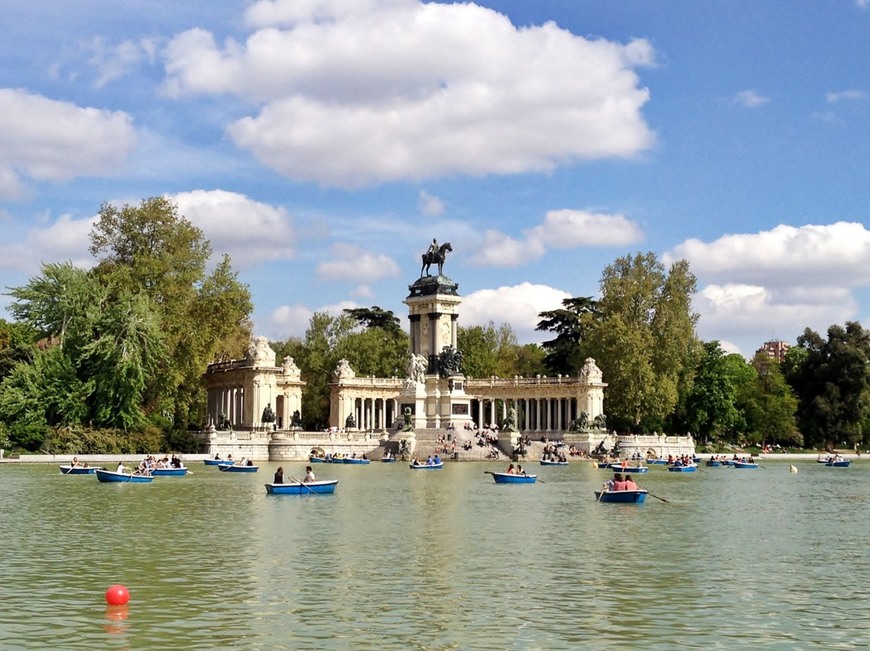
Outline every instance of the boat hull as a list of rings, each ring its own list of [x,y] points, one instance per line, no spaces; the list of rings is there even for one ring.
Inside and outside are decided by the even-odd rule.
[[[78,466],[60,465],[59,467],[62,474],[71,475],[87,475],[96,473],[97,467],[84,467]]]
[[[252,466],[244,465],[219,465],[218,467],[221,472],[240,473],[256,473],[259,467],[255,465]]]
[[[233,460],[209,459],[204,460],[204,464],[208,466],[232,465],[236,462]]]
[[[542,466],[565,466],[569,465],[569,461],[559,461],[545,460],[541,459],[539,464]]]
[[[156,468],[151,470],[151,474],[156,477],[163,476],[184,476],[188,473],[188,469],[185,467],[180,468]]]
[[[371,461],[369,459],[351,458],[344,458],[341,462],[345,464],[356,465],[365,465],[370,464]]]
[[[153,481],[153,477],[146,475],[138,475],[97,469],[96,474],[98,481],[106,483],[149,483]]]
[[[279,484],[265,484],[267,494],[274,495],[302,495],[325,494],[330,494],[334,493],[338,480],[326,480],[306,483],[295,482]]]
[[[309,463],[331,463],[331,459],[329,460],[328,460],[324,457],[320,457],[312,456],[308,459]]]
[[[840,461],[828,462],[824,464],[827,467],[849,467],[851,460],[843,460],[845,461]]]
[[[759,467],[757,463],[739,462],[733,462],[733,467],[737,469],[756,469]]]
[[[489,473],[492,475],[495,482],[505,484],[509,483],[512,484],[532,484],[536,482],[537,476],[535,475],[519,475],[506,473],[493,472]]]
[[[382,457],[381,462],[386,463],[394,463],[397,461],[396,458],[392,457],[390,458],[383,458]]]
[[[416,470],[437,470],[443,468],[444,463],[442,462],[430,464],[409,464],[409,468]]]
[[[722,467],[723,463],[721,461],[715,460],[711,461],[709,460],[704,463],[708,467]]]
[[[648,491],[639,489],[637,490],[609,491],[595,491],[596,501],[607,503],[618,503],[641,504],[645,502]]]
[[[674,472],[687,473],[696,472],[697,466],[691,465],[693,466],[669,466],[668,468],[669,472]]]

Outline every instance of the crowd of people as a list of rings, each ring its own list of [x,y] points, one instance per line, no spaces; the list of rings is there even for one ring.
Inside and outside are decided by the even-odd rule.
[[[171,458],[166,456],[158,460],[154,455],[148,455],[138,463],[135,469],[132,470],[132,474],[143,475],[150,475],[154,469],[160,469],[173,468],[180,469],[184,467],[180,456],[173,454]],[[125,465],[123,461],[120,461],[116,469],[117,473],[126,473],[131,472],[131,468]]]

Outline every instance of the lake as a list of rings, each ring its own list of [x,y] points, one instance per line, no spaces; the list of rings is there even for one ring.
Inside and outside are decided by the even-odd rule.
[[[870,646],[870,618],[866,613],[870,574],[866,560],[870,463],[858,460],[849,468],[827,468],[812,461],[764,461],[761,469],[703,468],[690,475],[653,467],[637,483],[670,503],[651,498],[641,506],[596,503],[593,493],[609,475],[586,461],[559,468],[526,464],[544,482],[497,486],[485,470],[503,470],[506,464],[446,463],[442,471],[411,471],[406,464],[314,465],[318,479],[340,479],[334,496],[266,496],[264,487],[279,463],[262,463],[258,474],[230,474],[193,462],[191,476],[156,478],[152,484],[101,484],[92,476],[62,476],[56,466],[0,464],[2,579],[0,583],[0,648],[10,649],[494,649],[843,649]],[[131,597],[127,607],[107,607],[104,591],[115,582],[127,586]],[[285,474],[302,477],[305,463],[284,463]]]

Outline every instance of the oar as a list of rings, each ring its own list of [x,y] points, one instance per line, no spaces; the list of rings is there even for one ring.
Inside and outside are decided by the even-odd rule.
[[[668,503],[673,503],[668,500],[664,498],[658,496],[648,491],[647,490],[647,494],[663,502]]]
[[[307,490],[313,494],[316,494],[316,492],[305,484],[305,482],[303,482],[297,479],[291,475],[288,475],[289,478],[305,487]]]

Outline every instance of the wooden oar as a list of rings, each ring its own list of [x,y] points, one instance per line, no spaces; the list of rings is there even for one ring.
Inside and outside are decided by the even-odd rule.
[[[664,498],[658,496],[648,491],[647,490],[647,494],[663,502],[668,503],[673,503],[668,500]]]
[[[297,479],[291,475],[288,475],[289,478],[305,487],[307,490],[313,494],[318,494],[309,487],[303,482]]]

